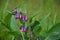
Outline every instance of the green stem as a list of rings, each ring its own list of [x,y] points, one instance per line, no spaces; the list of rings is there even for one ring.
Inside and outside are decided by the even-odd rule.
[[[23,40],[25,40],[24,36],[21,30],[20,30]]]
[[[24,35],[21,30],[20,30],[23,40],[25,40]],[[19,21],[23,24],[24,24],[21,20]]]

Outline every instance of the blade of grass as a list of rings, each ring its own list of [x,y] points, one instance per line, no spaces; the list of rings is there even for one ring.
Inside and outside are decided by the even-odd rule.
[[[6,11],[9,1],[10,0],[7,0],[5,3],[4,7],[2,11],[2,16],[1,14],[2,18],[4,18],[5,13],[6,15]]]
[[[50,13],[46,15],[39,19],[40,23],[42,22],[50,16]]]
[[[56,15],[55,13],[53,22],[55,25],[56,21],[57,13]]]

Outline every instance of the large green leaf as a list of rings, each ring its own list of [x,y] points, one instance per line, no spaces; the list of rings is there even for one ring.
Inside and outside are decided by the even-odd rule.
[[[13,35],[17,37],[20,34],[16,26],[10,26],[10,23],[11,23],[10,21],[13,21],[14,22],[14,25],[17,25],[15,24],[14,16],[13,19],[12,18],[11,14],[8,14],[5,18],[4,22],[3,20],[0,20],[1,24],[0,26],[2,26],[0,28],[2,28],[0,29],[1,31],[0,33],[1,35],[0,35],[1,37],[5,35],[6,31],[9,32],[11,35]],[[12,40],[12,38],[11,38],[12,36],[10,36],[9,34],[5,36],[7,36],[9,35],[10,37],[8,39],[4,38],[4,40]],[[11,25],[13,25],[12,23]],[[3,28],[5,28],[3,29]],[[13,27],[14,27],[14,28]],[[2,30],[1,29],[2,29]]]
[[[10,23],[10,27],[11,31],[9,32],[14,35],[16,36],[14,37],[18,37],[19,34],[20,36],[20,31],[18,27],[17,28],[16,23],[15,16],[13,14],[11,17]]]
[[[10,27],[12,31],[17,31],[18,29],[18,27],[16,25],[15,16],[13,15],[11,16]]]
[[[60,23],[55,24],[49,31],[49,34],[46,38],[45,40],[60,40]]]
[[[57,33],[53,33],[48,36],[45,40],[60,40],[60,33],[55,32]]]
[[[59,29],[60,31],[60,23],[58,23],[54,25],[49,31],[49,33],[55,32],[59,32],[60,33]]]
[[[40,33],[40,36],[42,36],[46,37],[48,35],[47,32],[49,29],[50,26],[51,28],[51,24],[50,25],[49,21],[51,22],[51,20],[47,20],[50,16],[50,13],[48,13],[48,14],[44,16],[39,19],[40,23],[42,29]]]

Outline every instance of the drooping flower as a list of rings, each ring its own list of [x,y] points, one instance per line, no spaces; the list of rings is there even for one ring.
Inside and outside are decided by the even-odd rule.
[[[27,31],[25,27],[21,26],[20,29],[22,32],[26,32]]]
[[[22,15],[21,18],[22,21],[27,21],[28,19],[28,17],[24,15]]]
[[[16,14],[15,18],[17,19],[20,18],[20,14]]]
[[[24,15],[22,15],[21,18],[22,21],[26,21],[24,19]]]
[[[22,27],[21,30],[22,32],[26,32],[26,28]]]

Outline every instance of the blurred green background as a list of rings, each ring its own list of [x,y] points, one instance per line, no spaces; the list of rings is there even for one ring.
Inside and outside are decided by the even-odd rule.
[[[45,32],[50,29],[51,29],[51,27],[55,24],[60,22],[60,0],[0,0],[0,19],[4,20],[5,16],[8,14],[7,11],[8,10],[12,11],[14,8],[20,8],[20,11],[24,13],[25,13],[30,17],[35,14],[37,13],[41,13],[38,15],[36,15],[36,17],[34,19],[36,18],[37,20],[42,17],[50,13],[50,16],[45,20],[41,23],[43,31],[42,30],[41,35],[44,34],[43,36],[47,36],[43,33]],[[3,32],[1,32],[1,31],[3,28],[0,28],[0,30],[1,33],[5,33]],[[1,26],[0,25],[0,27],[1,27]],[[4,28],[4,29],[5,29],[6,28]]]
[[[60,1],[59,0],[0,0],[0,15],[1,17],[0,18],[4,18],[4,16],[6,16],[7,13],[5,13],[6,12],[6,10],[10,10],[10,11],[15,8],[18,7],[21,9],[22,12],[26,12],[27,13],[27,15],[32,16],[32,14],[35,14],[35,13],[40,13],[40,15],[38,15],[39,18],[42,17],[44,15],[48,14],[48,13],[51,13],[51,16],[50,17],[51,19],[50,20],[57,21],[53,23],[56,23],[59,22],[59,18],[60,18],[59,14],[60,14]],[[1,12],[3,12],[2,14]],[[5,15],[4,15],[5,14]],[[2,16],[1,15],[2,15]]]
[[[4,18],[7,14],[7,12],[5,11],[10,10],[10,11],[13,10],[15,8],[20,8],[20,12],[21,10],[22,12],[27,14],[29,17],[33,15],[33,14],[40,13],[40,14],[36,16],[36,18],[37,20],[45,15],[49,14],[50,12],[50,15],[46,20],[41,23],[44,25],[41,25],[45,28],[43,29],[47,28],[44,26],[48,26],[48,23],[50,25],[60,22],[60,1],[58,0],[0,0],[0,19],[4,19]]]

